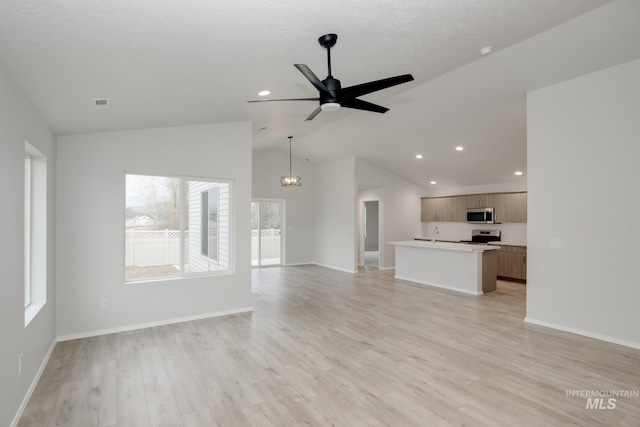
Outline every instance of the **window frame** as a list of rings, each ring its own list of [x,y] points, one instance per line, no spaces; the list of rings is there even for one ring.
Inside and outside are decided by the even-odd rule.
[[[48,261],[47,256],[47,224],[48,220],[47,197],[48,192],[47,161],[46,156],[28,142],[24,140],[24,243],[24,324],[25,328],[29,325],[46,304],[47,300]]]
[[[212,276],[235,275],[235,208],[235,180],[227,178],[202,177],[187,175],[178,175],[125,172],[124,177],[126,183],[127,176],[131,175],[180,179],[180,205],[179,209],[180,223],[180,268],[179,274],[171,276],[159,276],[134,279],[127,279],[125,270],[126,264],[126,240],[123,235],[125,250],[123,262],[123,284],[129,284],[179,280]],[[224,184],[228,185],[229,190],[228,199],[229,208],[228,217],[228,264],[226,269],[193,272],[193,271],[186,272],[185,261],[188,255],[188,246],[184,231],[189,231],[189,238],[191,238],[191,230],[186,228],[186,219],[189,208],[189,193],[188,184],[191,181]],[[126,234],[127,230],[126,223],[127,194],[125,185],[124,207],[125,211],[123,229]],[[212,264],[219,265],[218,261],[212,259],[198,252],[199,256],[206,257]],[[218,199],[218,216],[220,203]],[[220,250],[218,246],[218,259]]]
[[[31,260],[31,242],[32,228],[31,224],[32,218],[31,206],[32,190],[32,160],[31,155],[27,152],[25,152],[25,169],[24,210],[24,290],[25,292],[24,305],[25,311],[32,303]]]

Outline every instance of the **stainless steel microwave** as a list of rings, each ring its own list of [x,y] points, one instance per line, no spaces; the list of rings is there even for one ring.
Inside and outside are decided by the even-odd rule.
[[[466,222],[470,223],[474,223],[491,224],[495,222],[494,208],[468,208],[466,214]]]

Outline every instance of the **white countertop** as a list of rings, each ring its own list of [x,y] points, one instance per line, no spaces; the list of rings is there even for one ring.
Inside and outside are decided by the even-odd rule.
[[[418,240],[414,240],[410,241],[403,241],[389,242],[389,244],[400,246],[412,247],[430,249],[437,249],[454,251],[475,252],[481,252],[489,250],[495,250],[499,249],[499,246],[478,245],[459,243],[455,243],[444,241],[435,241],[437,242]]]
[[[527,243],[525,242],[513,242],[502,241],[498,242],[490,242],[487,244],[491,245],[510,246],[516,246],[527,247]]]
[[[435,240],[438,241],[445,242],[460,243],[461,239],[445,238],[441,238],[439,237]],[[429,237],[416,237],[416,239],[423,241],[431,241],[431,238]]]

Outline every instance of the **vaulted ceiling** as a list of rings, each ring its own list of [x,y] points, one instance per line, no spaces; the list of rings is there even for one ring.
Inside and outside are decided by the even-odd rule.
[[[633,0],[446,0],[349,0],[305,1],[110,0],[3,0],[0,4],[0,63],[59,135],[181,125],[249,120],[253,121],[254,149],[288,148],[287,136],[294,135],[294,156],[318,163],[349,155],[361,156],[426,188],[433,179],[442,187],[502,183],[526,179],[526,92],[550,84],[640,57],[640,2]],[[313,102],[246,103],[264,89],[272,91],[268,98],[314,97],[318,93],[292,64],[307,64],[322,80],[326,75],[326,53],[316,39],[328,32],[338,33],[338,43],[332,51],[333,75],[346,86],[411,72],[415,81],[362,97],[391,109],[385,114],[343,109],[334,113],[323,112],[312,121],[304,120],[318,105]],[[109,98],[110,109],[95,109],[92,99]],[[482,57],[478,50],[489,45],[493,53]],[[525,172],[520,178],[513,175],[515,169]],[[455,152],[456,145],[464,146],[465,151]]]

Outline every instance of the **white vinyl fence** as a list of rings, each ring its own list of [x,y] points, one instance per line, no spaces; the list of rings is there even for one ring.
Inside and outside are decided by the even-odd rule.
[[[180,265],[180,230],[142,230],[126,229],[125,234],[125,266],[143,266]],[[281,255],[281,229],[260,230],[261,250],[262,256],[260,257],[258,241],[259,230],[251,230],[251,240],[252,260],[262,259],[263,263],[279,263]],[[189,232],[186,230],[186,242],[188,246]],[[189,263],[187,258],[184,263]]]
[[[281,229],[267,229],[265,230],[260,230],[260,236],[261,246],[258,245],[259,241],[259,230],[251,230],[251,239],[252,261],[255,265],[255,261],[261,258],[263,263],[280,263],[281,251]],[[259,252],[260,249],[261,255]]]
[[[127,229],[125,232],[125,265],[129,266],[133,265],[140,266],[180,265],[180,230],[141,230]],[[186,239],[188,242],[188,231],[186,231]]]

